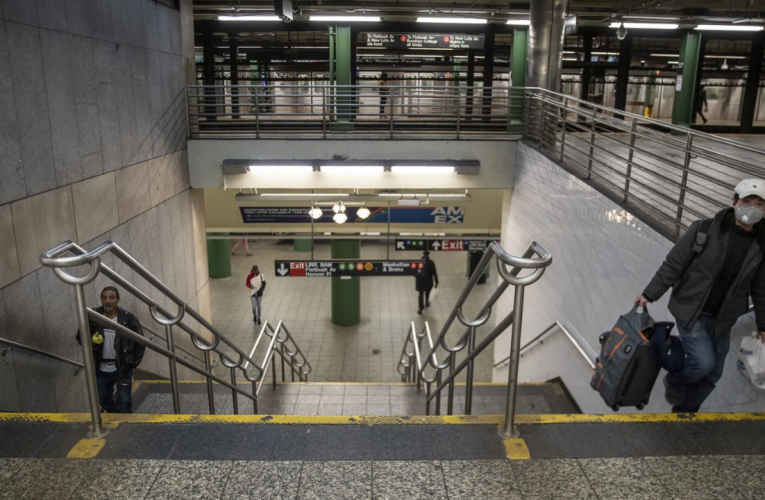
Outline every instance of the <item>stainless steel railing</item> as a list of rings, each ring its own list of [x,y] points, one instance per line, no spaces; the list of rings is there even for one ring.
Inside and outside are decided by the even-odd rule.
[[[521,359],[524,355],[524,352],[533,348],[544,344],[544,339],[552,334],[556,332],[560,332],[564,333],[566,337],[590,366],[592,369],[596,369],[594,360],[597,355],[596,353],[588,352],[592,350],[583,339],[577,339],[572,332],[567,329],[564,325],[557,321],[521,347]],[[509,356],[493,364],[494,368],[509,364],[512,357]]]
[[[187,87],[187,104],[190,132],[193,138],[240,136],[276,138],[282,136],[293,137],[297,134],[307,137],[347,136],[352,131],[354,137],[364,136],[390,138],[407,135],[414,131],[459,138],[467,134],[482,134],[506,135],[514,130],[508,124],[515,123],[520,124],[523,114],[524,89],[503,87],[490,88],[455,86],[422,86],[388,85],[381,91],[377,86],[365,85],[191,85]],[[513,133],[520,134],[520,128]]]
[[[51,353],[29,346],[6,339],[0,338],[0,344],[4,344],[11,347],[0,347],[0,356],[6,356],[6,354],[14,348],[22,350],[68,364],[76,368],[75,375],[76,375],[85,367],[82,363]]]
[[[447,389],[447,415],[453,414],[455,378],[465,369],[466,375],[465,414],[471,414],[472,405],[474,359],[489,346],[499,335],[512,326],[511,347],[511,364],[509,376],[505,424],[501,432],[503,436],[510,437],[519,435],[514,426],[523,307],[525,287],[538,281],[552,261],[552,256],[539,243],[533,242],[521,257],[513,256],[505,252],[498,243],[492,241],[476,268],[434,342],[431,336],[428,324],[418,333],[413,322],[409,328],[397,369],[403,381],[416,382],[420,388],[423,382],[426,387],[426,414],[430,414],[431,401],[435,398],[435,412],[440,415],[441,391]],[[501,282],[473,320],[466,318],[463,312],[464,305],[486,269],[495,257]],[[477,328],[485,324],[490,317],[493,306],[511,285],[514,286],[514,309],[497,323],[484,339],[476,346]],[[446,337],[456,318],[466,329],[455,345],[449,345]],[[467,348],[466,357],[457,365],[456,354]],[[532,270],[528,275],[518,277],[522,270]],[[427,338],[428,344],[423,351],[422,340]],[[438,351],[444,352],[439,361]]]
[[[598,105],[569,96],[541,89],[526,89],[524,116],[524,137],[541,150],[573,168],[581,176],[598,184],[627,207],[641,211],[659,221],[668,233],[677,236],[695,220],[708,217],[731,204],[734,186],[743,178],[765,176],[765,150],[745,143]],[[618,223],[633,224],[629,213],[606,214]]]
[[[293,372],[296,370],[301,381],[305,381],[312,368],[281,321],[275,329],[265,322],[250,353],[245,353],[118,245],[109,240],[88,252],[71,241],[67,241],[42,254],[40,260],[43,265],[51,268],[61,280],[74,286],[79,328],[84,339],[90,338],[89,320],[113,329],[121,335],[150,349],[168,358],[172,390],[174,411],[180,414],[180,400],[178,388],[177,364],[181,364],[206,378],[210,413],[215,414],[213,388],[213,381],[232,389],[234,412],[238,413],[237,394],[253,399],[253,410],[257,414],[257,397],[264,378],[265,370],[277,352],[282,358],[282,363],[289,363]],[[167,348],[162,347],[151,340],[109,319],[86,306],[83,287],[94,280],[101,272],[147,306],[153,320],[165,327]],[[171,313],[153,299],[102,262],[100,257],[107,252],[114,255],[155,288],[170,302],[174,303],[178,310],[176,314]],[[93,424],[93,435],[103,436],[109,432],[102,425],[92,349],[88,341],[83,341],[82,346],[88,398]],[[193,346],[204,353],[204,369],[176,353],[173,327],[177,327],[189,335]],[[216,353],[223,365],[230,369],[230,383],[212,372],[211,353]],[[211,334],[211,340],[206,339],[182,321],[186,315],[194,319]],[[254,361],[255,352],[264,335],[272,339],[261,363]],[[238,369],[246,379],[252,383],[252,392],[248,393],[237,386],[236,375]],[[90,266],[82,275],[71,274],[67,269],[80,266]],[[274,385],[277,376],[274,371]]]

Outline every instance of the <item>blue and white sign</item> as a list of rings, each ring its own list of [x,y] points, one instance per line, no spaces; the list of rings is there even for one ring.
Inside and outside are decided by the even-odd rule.
[[[390,207],[390,223],[451,224],[463,224],[465,211],[464,207]],[[311,219],[308,213],[309,207],[240,207],[243,223],[270,223],[274,224],[295,223],[310,223]],[[347,207],[346,212],[348,219],[347,223],[388,223],[388,207],[369,207],[371,214],[367,219],[360,219],[357,215],[357,207]],[[323,216],[313,221],[317,223],[327,223],[332,222],[333,210],[329,207],[322,207]]]

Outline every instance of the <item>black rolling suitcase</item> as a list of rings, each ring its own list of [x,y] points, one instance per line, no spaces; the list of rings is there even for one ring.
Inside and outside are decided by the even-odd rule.
[[[616,411],[625,406],[634,406],[641,410],[648,403],[652,389],[660,372],[661,366],[649,341],[655,328],[672,328],[672,323],[655,323],[646,310],[639,312],[636,305],[630,312],[622,316],[612,330],[601,335],[601,354],[596,360],[596,368],[590,385],[600,393],[607,405]]]

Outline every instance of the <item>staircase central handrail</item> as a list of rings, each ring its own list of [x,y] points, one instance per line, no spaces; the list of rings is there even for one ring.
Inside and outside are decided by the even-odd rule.
[[[76,361],[51,353],[6,339],[0,337],[0,343],[32,353],[39,355],[58,361],[71,365],[79,369],[83,369],[84,365]],[[11,348],[0,348],[1,355],[5,356],[7,350]]]

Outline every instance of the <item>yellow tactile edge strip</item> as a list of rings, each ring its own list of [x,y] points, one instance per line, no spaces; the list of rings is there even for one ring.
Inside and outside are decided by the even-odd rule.
[[[158,424],[167,423],[217,423],[250,424],[335,425],[416,425],[423,424],[436,425],[440,424],[461,425],[501,425],[504,421],[504,415],[450,416],[307,416],[285,415],[251,415],[131,414],[103,414],[103,422],[106,427],[114,427],[122,423]],[[699,413],[695,414],[614,414],[610,415],[580,414],[518,415],[515,422],[522,425],[541,424],[610,423],[644,423],[667,422],[692,423],[713,422],[765,421],[765,413]],[[0,413],[0,422],[45,422],[68,423],[90,423],[90,413]]]

